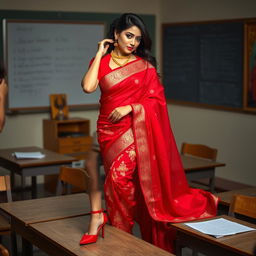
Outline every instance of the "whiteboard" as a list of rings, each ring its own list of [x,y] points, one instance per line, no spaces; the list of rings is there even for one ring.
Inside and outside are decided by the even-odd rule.
[[[35,21],[5,20],[4,25],[5,62],[7,69],[7,75],[9,88],[8,101],[9,110],[13,110],[49,107],[49,94],[67,94],[67,101],[68,105],[89,105],[98,103],[100,94],[99,90],[91,94],[86,94],[82,91],[81,84],[82,77],[88,68],[88,65],[92,57],[94,57],[97,49],[97,42],[104,38],[105,27],[104,24],[73,23],[53,21]]]

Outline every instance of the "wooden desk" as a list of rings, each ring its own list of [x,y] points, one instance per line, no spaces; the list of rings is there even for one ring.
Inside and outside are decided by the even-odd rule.
[[[12,188],[14,188],[14,177],[15,173],[21,176],[22,199],[23,197],[24,199],[25,179],[27,176],[32,177],[32,197],[35,198],[36,194],[37,183],[36,179],[38,175],[59,174],[59,169],[61,165],[70,165],[75,158],[57,153],[37,147],[22,147],[19,148],[0,149],[0,166],[10,170]],[[12,155],[15,152],[34,152],[39,151],[46,155],[41,159],[18,159]]]
[[[181,250],[182,247],[188,247],[209,256],[223,255],[228,256],[249,255],[253,255],[254,247],[256,243],[256,231],[247,232],[229,236],[225,236],[221,238],[215,238],[211,236],[202,233],[196,230],[189,227],[182,223],[177,224],[170,224],[177,230],[176,251],[176,255],[178,256],[182,255]],[[245,225],[256,228],[256,225],[224,215],[223,216],[214,217],[219,218],[221,217]]]
[[[185,155],[181,155],[181,158],[185,172],[187,179],[191,181],[199,179],[208,178],[210,179],[210,190],[213,194],[214,191],[215,183],[215,168],[218,167],[222,167],[226,164],[213,161],[200,158],[193,157]]]
[[[51,197],[29,200],[20,201],[16,201],[8,203],[0,203],[0,211],[5,215],[9,217],[11,225],[12,232],[16,232],[18,234],[23,235],[29,224],[37,223],[79,216],[87,214],[90,212],[90,207],[89,198],[87,194],[83,193],[68,195],[61,196]],[[24,250],[24,255],[27,256],[26,252],[31,252],[32,248],[31,244],[26,241],[23,236],[22,242]],[[12,255],[16,255],[18,253],[13,251]]]
[[[95,256],[102,255],[129,255],[140,256],[149,255],[170,256],[173,255],[129,234],[113,227],[107,226],[105,233],[105,239],[99,238],[97,243],[80,247],[79,242],[83,233],[85,232],[88,226],[89,218],[88,212],[90,211],[89,199],[87,194],[82,193],[64,196],[52,197],[6,203],[0,204],[0,208],[4,213],[9,215],[11,219],[11,229],[21,235],[23,248],[22,255],[28,256],[33,254],[31,244],[35,245],[49,254],[54,256],[77,255]]]
[[[78,193],[80,194],[75,194],[58,196],[42,198],[29,200],[9,202],[10,203],[0,203],[0,210],[10,217],[12,219],[16,219],[23,223],[23,225],[26,225],[34,223],[54,220],[83,215],[90,213],[90,207],[89,198],[87,194],[83,193]]]
[[[175,256],[134,236],[112,226],[106,224],[105,233],[105,239],[99,237],[97,243],[87,245],[83,246],[79,246],[79,243],[81,236],[86,230],[89,220],[89,216],[80,216],[82,217],[77,217],[29,225],[24,233],[25,238],[30,241],[48,254],[54,256],[96,256],[100,255],[105,256],[118,256],[122,255],[143,256],[147,255],[148,256]]]
[[[233,195],[238,194],[249,196],[256,196],[256,187],[249,187],[251,188],[246,188],[242,189],[229,191],[225,192],[217,193],[216,195],[221,198],[219,203],[221,204],[229,207],[230,204],[232,199]]]

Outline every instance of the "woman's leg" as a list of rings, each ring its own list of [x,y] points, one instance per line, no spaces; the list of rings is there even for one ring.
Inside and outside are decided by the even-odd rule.
[[[91,208],[91,211],[98,211],[102,209],[102,202],[101,197],[102,193],[100,189],[99,182],[99,178],[97,165],[97,161],[99,152],[93,150],[89,152],[88,157],[86,161],[85,167],[88,172],[90,177],[89,182],[89,196]],[[103,223],[103,213],[97,213],[95,214],[91,214],[91,217],[88,229],[88,234],[92,235],[97,233],[97,230],[99,226]]]
[[[134,144],[130,146],[122,153],[116,158],[106,176],[105,187],[105,200],[106,200],[109,218],[112,225],[125,231],[131,233],[134,222],[134,211],[135,203],[134,196],[135,190],[134,183],[133,179],[136,168],[136,157],[135,148]]]

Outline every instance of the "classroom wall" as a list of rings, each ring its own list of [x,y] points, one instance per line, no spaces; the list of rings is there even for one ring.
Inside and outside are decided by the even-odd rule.
[[[201,143],[214,147],[218,149],[218,155],[217,160],[226,163],[226,167],[216,169],[218,173],[215,175],[239,182],[256,185],[256,114],[244,114],[219,110],[213,110],[175,105],[169,105],[169,112],[171,116],[171,122],[179,149],[182,142]],[[194,1],[188,0],[162,0],[161,11],[161,21],[165,23],[173,22],[205,21],[209,20],[230,19],[256,17],[256,0],[198,0]]]
[[[169,105],[169,109],[172,125],[179,149],[183,141],[195,143],[203,143],[218,149],[218,160],[227,163],[226,167],[217,169],[217,175],[223,177],[233,180],[249,184],[256,185],[256,152],[255,148],[256,142],[256,115],[236,113],[232,112],[212,110],[174,105]],[[31,10],[61,11],[96,12],[120,13],[125,12],[133,12],[147,14],[156,14],[157,20],[156,57],[161,64],[161,22],[173,22],[206,20],[239,18],[250,17],[256,17],[256,1],[254,0],[181,0],[151,0],[149,5],[148,0],[142,0],[138,1],[132,0],[128,1],[112,0],[107,1],[103,0],[94,1],[84,0],[53,0],[25,0],[21,1],[17,0],[0,0],[0,9]],[[40,114],[26,114],[14,116],[7,116],[5,131],[0,136],[0,148],[35,145],[42,146],[42,119],[49,118],[49,113],[42,113]],[[94,131],[96,126],[97,110],[92,110],[88,111],[78,111],[70,113],[71,117],[82,117],[91,119],[91,130]]]
[[[160,6],[160,1],[156,0],[150,0],[150,5],[147,0],[139,0],[141,1],[133,0],[128,1],[112,0],[107,1],[103,0],[92,1],[90,0],[54,0],[56,1],[48,0],[22,0],[24,1],[16,0],[0,0],[0,9],[7,10],[12,10],[57,11],[84,12],[115,13],[134,12],[144,14],[152,14],[157,16],[156,22],[157,22],[159,28]],[[0,135],[0,148],[4,148],[28,146],[33,146],[31,145],[42,147],[43,145],[42,130],[42,120],[50,118],[50,113],[35,113],[31,114],[7,115],[6,120],[6,124],[4,130]],[[70,111],[70,117],[81,117],[90,119],[91,128],[91,132],[96,131],[96,123],[98,112],[97,110],[85,111]],[[85,72],[87,69],[89,63],[85,63]],[[156,55],[158,55],[159,50],[156,50]],[[5,171],[0,168],[0,173]],[[157,40],[158,42],[160,36],[158,34]],[[40,177],[39,182],[44,181]]]

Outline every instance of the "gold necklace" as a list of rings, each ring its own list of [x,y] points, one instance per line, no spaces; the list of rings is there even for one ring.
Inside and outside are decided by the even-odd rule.
[[[131,55],[127,56],[129,57],[125,56],[117,56],[112,50],[111,54],[112,60],[119,66],[123,66],[128,63],[128,62],[130,59]],[[118,62],[117,59],[127,59],[122,63]]]
[[[113,57],[119,59],[125,59],[130,58],[131,55],[125,56],[117,55],[113,50],[111,53],[112,58]]]

